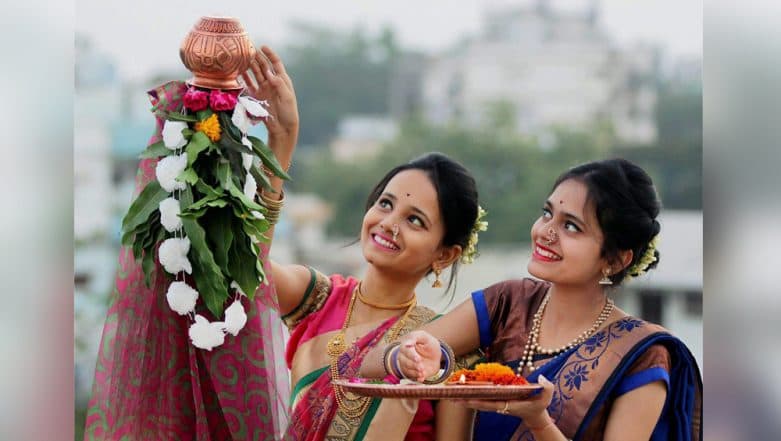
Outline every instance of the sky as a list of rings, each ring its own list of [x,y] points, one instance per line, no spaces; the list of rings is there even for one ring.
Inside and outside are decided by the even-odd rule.
[[[179,44],[201,15],[226,15],[238,17],[253,39],[272,46],[282,44],[290,37],[287,24],[292,20],[308,20],[339,29],[351,29],[360,25],[370,32],[376,31],[386,24],[391,25],[403,47],[433,52],[450,47],[464,36],[478,33],[485,10],[514,4],[531,4],[534,0],[381,0],[329,0],[325,1],[299,0],[253,2],[232,0],[213,1],[199,0],[138,0],[132,1],[76,0],[76,32],[90,37],[97,49],[111,56],[117,63],[120,74],[124,79],[140,79],[157,70],[181,68],[178,54]],[[658,44],[670,55],[702,56],[702,0],[598,0],[601,8],[600,22],[617,45],[626,47],[640,41]],[[562,10],[572,10],[588,4],[591,0],[549,0],[551,5]]]

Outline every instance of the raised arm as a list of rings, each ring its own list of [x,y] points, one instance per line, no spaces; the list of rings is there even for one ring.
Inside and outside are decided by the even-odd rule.
[[[281,59],[270,47],[263,46],[253,60],[248,71],[241,75],[248,93],[255,98],[268,102],[270,117],[263,120],[268,132],[268,144],[282,168],[287,171],[292,163],[292,157],[296,146],[299,128],[299,118],[294,87]],[[299,265],[282,265],[272,261],[271,266],[281,314],[287,314],[300,303],[310,280],[310,273],[306,267]],[[272,175],[269,179],[273,192],[258,190],[265,203],[271,204],[283,198],[283,180]],[[261,258],[267,257],[271,241],[262,249]],[[273,240],[274,228],[273,226],[265,233],[269,240]]]

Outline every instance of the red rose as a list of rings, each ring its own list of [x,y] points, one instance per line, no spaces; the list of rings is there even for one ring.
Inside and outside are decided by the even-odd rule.
[[[209,95],[207,92],[203,91],[193,88],[188,88],[187,92],[184,95],[183,99],[184,107],[193,111],[199,111],[204,109],[208,106],[209,102]]]
[[[229,93],[224,92],[217,90],[212,90],[209,97],[210,105],[211,109],[215,111],[225,111],[234,109],[236,105],[237,100],[235,96]]]

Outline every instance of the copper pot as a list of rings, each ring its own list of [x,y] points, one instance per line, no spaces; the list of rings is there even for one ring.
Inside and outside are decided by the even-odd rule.
[[[192,72],[194,76],[188,83],[201,87],[215,89],[236,89],[241,87],[237,80],[238,76],[247,70],[252,59],[255,55],[255,49],[238,19],[232,17],[210,16],[204,16],[199,19],[182,43],[180,50],[180,57],[186,68]]]

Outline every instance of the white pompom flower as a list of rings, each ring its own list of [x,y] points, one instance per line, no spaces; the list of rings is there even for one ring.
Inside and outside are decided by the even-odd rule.
[[[187,165],[187,158],[185,154],[174,155],[163,158],[157,164],[155,172],[157,180],[158,180],[162,188],[168,192],[172,192],[176,189],[184,190],[187,186],[186,183],[177,181],[176,177],[180,175],[185,169]]]
[[[173,151],[185,146],[187,142],[182,133],[183,129],[187,128],[187,123],[178,121],[172,121],[166,120],[162,132],[163,141],[165,146]]]
[[[190,327],[188,333],[190,339],[193,345],[199,348],[211,351],[212,348],[223,344],[225,335],[222,329],[224,328],[224,322],[214,322],[210,323],[207,319],[199,314],[195,315],[195,322]]]
[[[160,221],[164,228],[169,232],[174,232],[182,228],[182,221],[179,216],[181,208],[180,207],[180,203],[176,198],[169,197],[160,202],[159,206],[160,216]]]
[[[243,106],[249,114],[255,117],[261,118],[270,116],[268,110],[263,106],[268,106],[267,101],[259,101],[247,96],[241,96],[238,100]]]
[[[246,177],[243,191],[245,195],[249,199],[255,201],[255,195],[257,192],[257,185],[256,181],[251,173],[247,173]]]
[[[248,116],[247,115],[245,106],[241,103],[241,99],[236,105],[233,112],[231,120],[235,126],[239,129],[242,134],[246,134],[251,126],[252,124]]]
[[[198,291],[181,281],[173,281],[167,290],[166,297],[169,307],[180,315],[185,315],[194,310],[199,295]]]
[[[190,247],[190,239],[186,238],[169,238],[162,242],[158,250],[159,260],[167,272],[174,274],[184,271],[190,275],[192,272],[192,267],[190,262],[187,257]]]
[[[245,325],[247,321],[247,316],[242,305],[240,300],[237,300],[232,303],[230,307],[225,310],[224,330],[230,333],[235,337]]]

